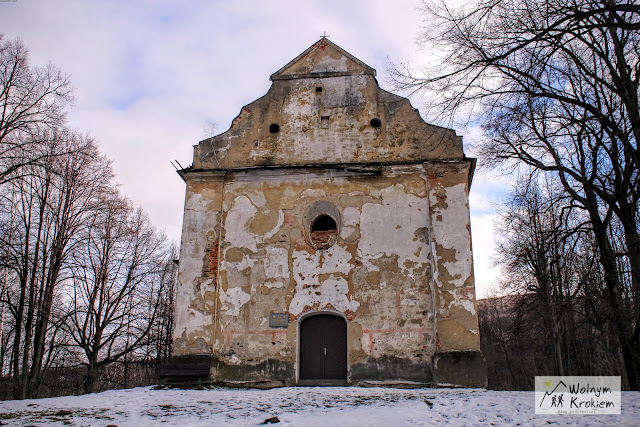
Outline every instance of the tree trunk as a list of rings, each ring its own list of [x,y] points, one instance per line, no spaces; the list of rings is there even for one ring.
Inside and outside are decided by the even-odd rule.
[[[51,259],[44,291],[44,296],[40,310],[40,314],[37,320],[34,341],[34,348],[31,368],[29,378],[29,387],[28,392],[30,397],[34,397],[41,381],[42,369],[42,365],[45,347],[47,330],[49,325],[55,286],[60,272],[62,253],[63,248],[56,245],[52,249]]]
[[[627,369],[630,377],[630,387],[635,390],[640,390],[640,238],[635,220],[635,212],[632,212],[621,219],[625,233],[625,241],[627,248],[627,254],[631,269],[631,281],[632,279],[631,293],[633,324],[635,323],[635,327],[631,332],[629,346],[633,351],[631,352],[632,362],[632,369]]]
[[[92,354],[89,358],[89,363],[87,369],[87,374],[84,385],[84,393],[96,393],[100,391],[100,372],[101,370],[97,360],[97,354]]]
[[[624,364],[622,371],[622,384],[625,389],[640,390],[640,385],[637,379],[636,367],[639,347],[634,345],[631,329],[631,319],[628,313],[622,297],[623,289],[616,261],[616,256],[611,246],[607,233],[606,225],[602,222],[593,193],[588,193],[588,199],[593,202],[587,207],[590,217],[600,256],[600,262],[604,271],[604,279],[606,288],[607,302],[617,339],[621,347]]]

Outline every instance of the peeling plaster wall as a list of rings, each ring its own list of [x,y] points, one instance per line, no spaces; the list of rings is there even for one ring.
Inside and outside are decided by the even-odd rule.
[[[349,359],[352,364],[392,353],[401,358],[429,361],[436,349],[433,328],[430,247],[428,239],[428,204],[426,176],[419,165],[412,171],[391,171],[383,177],[311,175],[270,176],[256,172],[251,180],[229,179],[224,185],[223,223],[221,251],[219,303],[214,345],[216,357],[229,366],[243,363],[258,364],[272,358],[295,363],[297,351],[297,318],[306,312],[318,310],[334,310],[344,314],[349,322]],[[317,251],[306,240],[302,220],[305,209],[318,199],[328,201],[336,206],[344,219],[343,235],[333,247]],[[269,328],[268,320],[270,312],[287,312],[291,318],[288,329]]]
[[[215,294],[218,272],[218,253],[220,212],[222,188],[222,181],[209,175],[208,179],[197,179],[189,180],[186,193],[176,299],[175,325],[173,350],[175,355],[212,354],[213,315],[215,308]]]
[[[224,181],[215,177],[216,189],[202,180],[190,182],[188,187],[181,257],[178,306],[190,307],[176,319],[176,354],[200,354],[207,350],[226,366],[257,365],[275,359],[294,365],[296,361],[298,318],[305,312],[327,310],[343,313],[348,321],[348,350],[350,366],[357,366],[393,356],[402,362],[419,362],[429,365],[436,351],[477,350],[479,346],[474,298],[468,205],[468,162],[457,163],[386,167],[381,176],[365,176],[351,172],[266,171],[262,170],[227,175]],[[342,225],[338,242],[328,249],[315,250],[306,239],[303,221],[305,208],[320,200],[331,202],[339,211]],[[219,236],[220,259],[217,300],[212,277],[205,274],[210,263],[208,248],[213,245],[211,236]],[[287,329],[269,328],[269,315],[272,311],[289,313],[290,323]],[[194,286],[183,286],[191,280]]]
[[[276,81],[265,96],[244,107],[227,132],[201,142],[194,150],[194,168],[230,168],[287,164],[293,165],[330,163],[407,161],[419,159],[453,159],[462,157],[462,141],[453,131],[425,123],[408,100],[380,89],[375,78],[370,75],[349,76]],[[369,125],[372,118],[379,118],[382,124],[379,129]],[[281,130],[275,134],[269,133],[270,124],[278,124]],[[320,122],[323,116],[328,117],[328,128],[323,128]],[[323,92],[316,92],[316,88],[321,88]]]
[[[448,165],[433,165],[429,171],[429,192],[430,212],[432,219],[432,233],[431,240],[436,276],[436,325],[438,333],[438,351],[467,350],[479,350],[479,337],[477,313],[475,307],[475,288],[473,272],[470,220],[468,202],[468,165]]]
[[[212,379],[219,381],[286,381],[294,384],[297,378],[299,320],[311,313],[332,312],[347,320],[348,374],[350,382],[378,380],[454,383],[481,387],[483,374],[470,381],[465,375],[482,369],[474,288],[468,198],[473,162],[463,156],[461,139],[452,130],[426,124],[407,100],[380,89],[374,76],[375,71],[324,38],[272,76],[273,84],[267,95],[244,107],[227,132],[199,143],[194,149],[194,165],[179,172],[187,184],[178,286],[174,348],[175,356],[210,355]],[[329,205],[336,224],[333,246],[318,250],[310,243],[309,214]],[[270,313],[283,314],[289,318],[288,327],[278,328],[269,326]],[[270,124],[279,124],[278,133],[269,132]],[[370,123],[373,118],[380,119],[380,128]]]

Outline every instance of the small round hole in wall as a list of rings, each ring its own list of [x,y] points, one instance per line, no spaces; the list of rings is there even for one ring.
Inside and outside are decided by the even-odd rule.
[[[381,120],[378,118],[373,118],[372,120],[371,118],[370,125],[374,128],[380,128],[382,123],[381,124]]]
[[[270,133],[275,134],[279,132],[280,128],[280,126],[279,125],[274,123],[269,126],[269,129]]]

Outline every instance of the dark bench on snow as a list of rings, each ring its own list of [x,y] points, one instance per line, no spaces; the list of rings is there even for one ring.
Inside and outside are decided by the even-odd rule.
[[[163,381],[168,382],[198,381],[209,377],[210,371],[210,364],[206,363],[164,363],[157,365],[156,373]]]

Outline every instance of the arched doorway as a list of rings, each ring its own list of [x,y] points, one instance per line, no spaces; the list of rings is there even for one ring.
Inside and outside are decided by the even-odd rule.
[[[337,315],[323,313],[305,318],[300,325],[300,380],[347,380],[347,325],[345,320]]]

